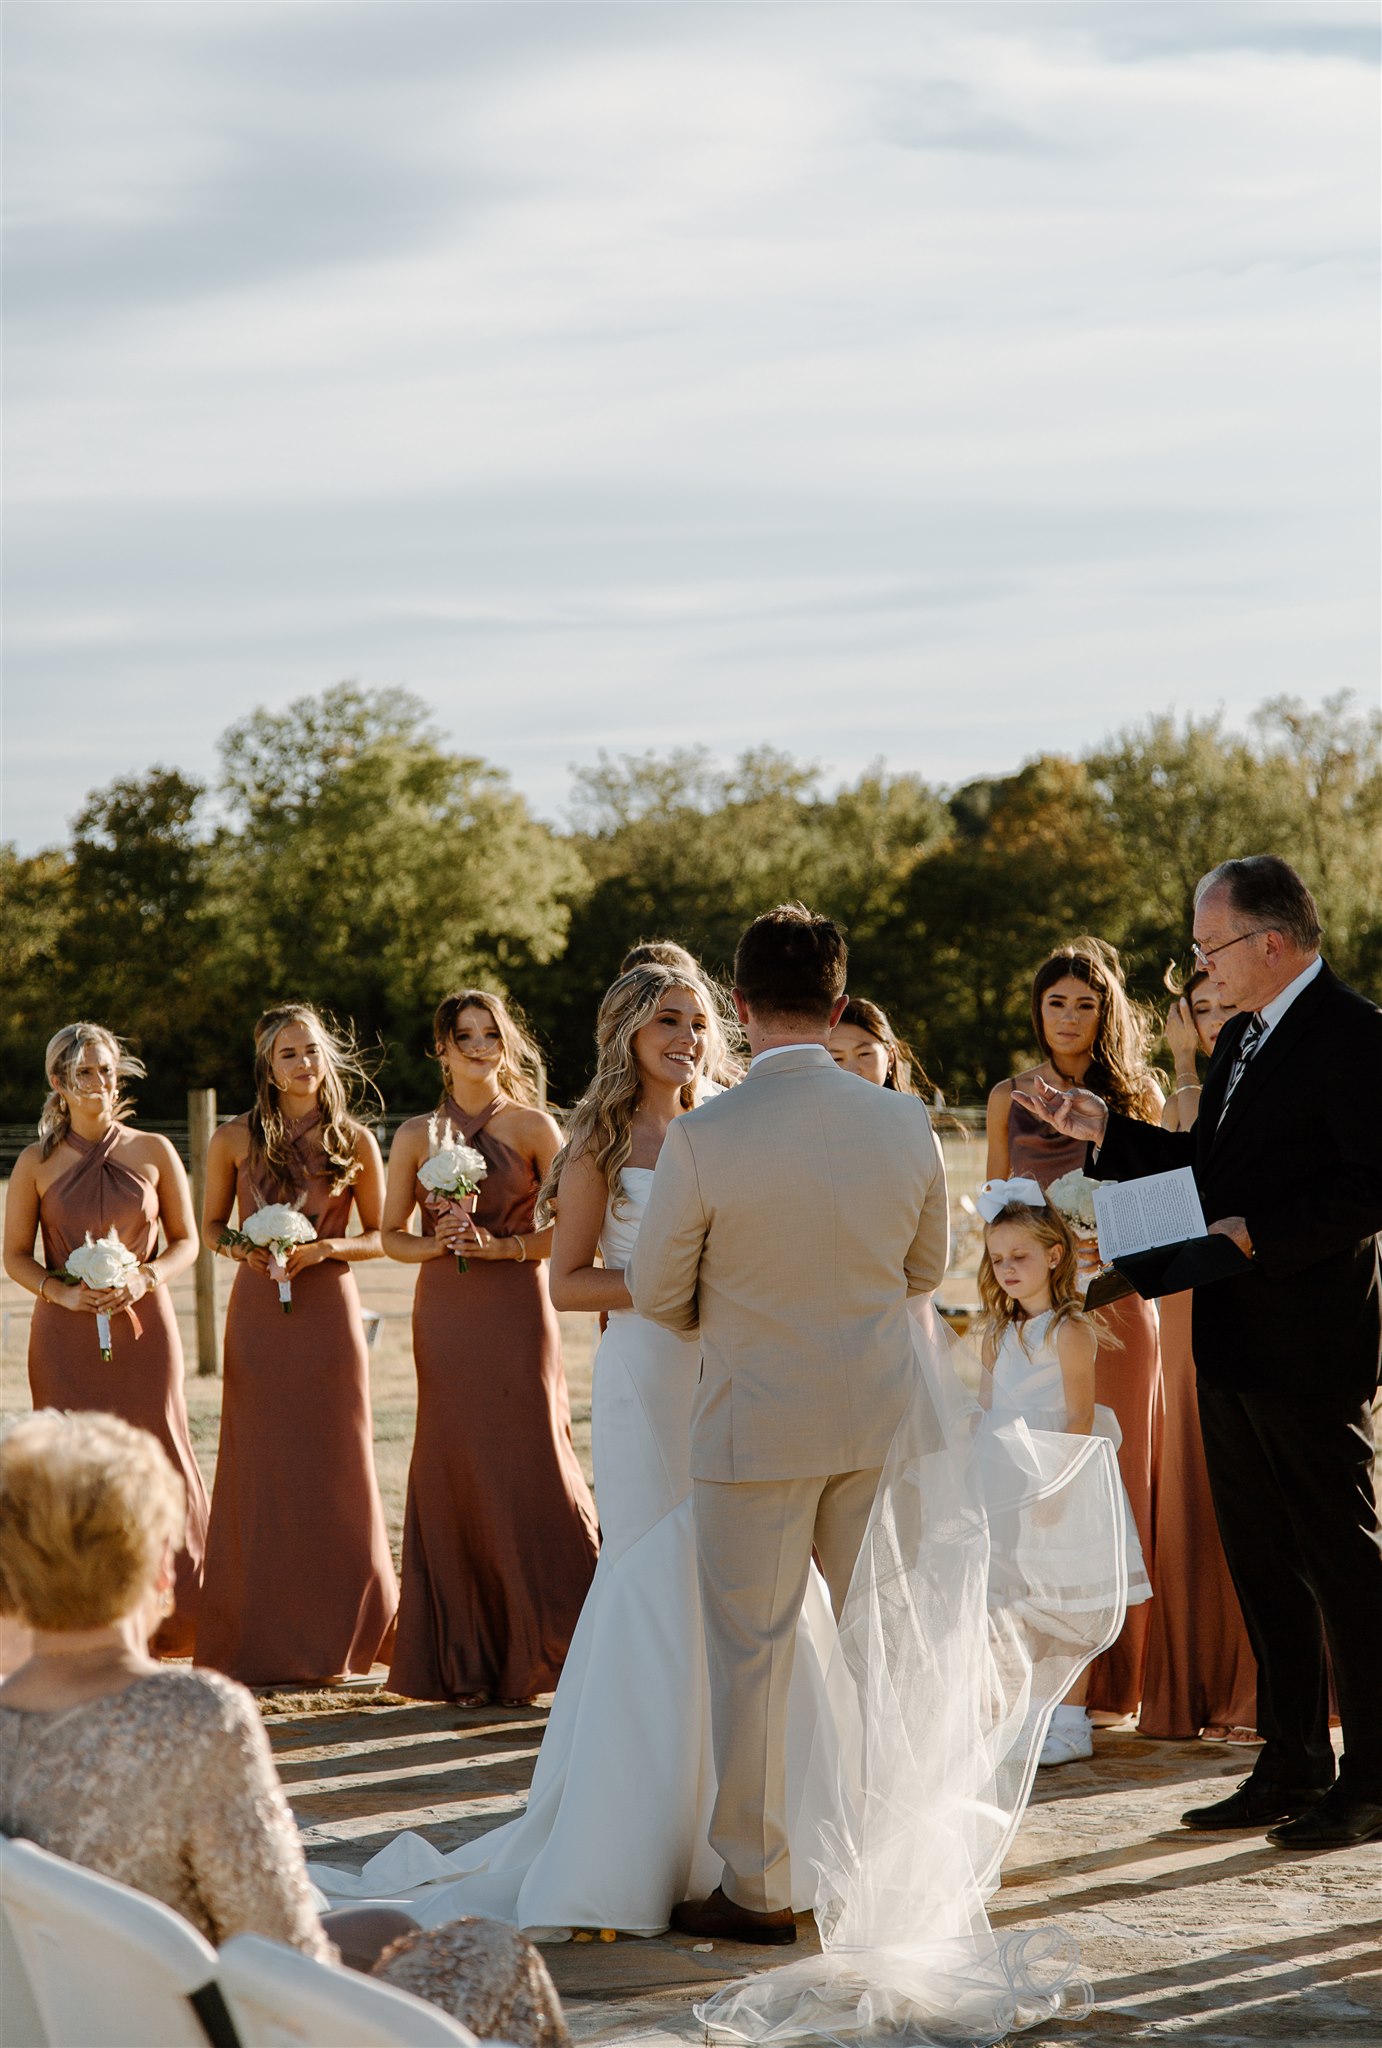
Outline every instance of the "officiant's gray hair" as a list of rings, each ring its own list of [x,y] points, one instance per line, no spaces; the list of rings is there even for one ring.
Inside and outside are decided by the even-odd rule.
[[[1197,885],[1194,900],[1196,908],[1205,894],[1214,889],[1223,890],[1233,913],[1253,925],[1278,931],[1303,953],[1317,950],[1322,934],[1317,905],[1309,888],[1294,868],[1279,856],[1266,854],[1229,859],[1214,867]]]

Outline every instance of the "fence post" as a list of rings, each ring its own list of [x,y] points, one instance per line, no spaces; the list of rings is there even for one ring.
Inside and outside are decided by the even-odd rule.
[[[218,1367],[215,1254],[203,1245],[199,1250],[194,1270],[197,1351],[197,1375],[215,1377]],[[216,1127],[216,1092],[212,1089],[193,1089],[188,1094],[189,1145],[194,1213],[199,1231],[206,1191],[208,1150]]]

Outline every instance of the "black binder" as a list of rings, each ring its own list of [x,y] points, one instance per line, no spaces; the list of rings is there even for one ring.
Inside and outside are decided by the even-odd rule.
[[[1108,1272],[1101,1273],[1092,1281],[1085,1297],[1085,1307],[1095,1309],[1134,1293],[1145,1299],[1154,1299],[1241,1274],[1252,1263],[1232,1239],[1221,1233],[1182,1241],[1114,1259]]]

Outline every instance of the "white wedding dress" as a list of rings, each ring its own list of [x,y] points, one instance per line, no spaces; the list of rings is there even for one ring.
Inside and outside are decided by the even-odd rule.
[[[558,1684],[524,1815],[445,1855],[411,1832],[399,1836],[355,1874],[313,1863],[310,1874],[333,1905],[385,1899],[404,1904],[426,1927],[475,1912],[502,1919],[546,1939],[560,1939],[574,1926],[652,1935],[666,1929],[675,1903],[709,1893],[723,1874],[707,1838],[716,1785],[711,1749],[709,1692],[690,1498],[690,1421],[699,1363],[699,1341],[663,1330],[631,1311],[613,1312],[595,1358],[591,1438],[602,1540],[598,1565]],[[853,1715],[851,1688],[835,1651],[835,1627],[824,1582],[813,1566],[799,1624],[789,1710],[788,1757],[789,1831],[796,1907],[811,1907],[825,1835],[834,1829],[839,1773],[837,1717]],[[624,1168],[620,1214],[608,1207],[600,1245],[607,1267],[627,1266],[652,1184],[652,1169]]]

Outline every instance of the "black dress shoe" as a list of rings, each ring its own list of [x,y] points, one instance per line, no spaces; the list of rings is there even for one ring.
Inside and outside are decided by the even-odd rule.
[[[1271,1829],[1266,1837],[1274,1846],[1286,1849],[1317,1850],[1352,1847],[1382,1839],[1382,1803],[1357,1797],[1337,1783],[1300,1816]]]
[[[1292,1821],[1321,1799],[1325,1787],[1283,1787],[1248,1776],[1232,1794],[1212,1804],[1188,1810],[1181,1817],[1182,1825],[1200,1831],[1248,1829],[1262,1831],[1275,1823]]]
[[[790,1909],[762,1912],[738,1906],[718,1886],[706,1900],[683,1902],[672,1909],[671,1924],[674,1930],[702,1938],[722,1939],[761,1945],[788,1945],[797,1942],[797,1932],[794,1916]]]

